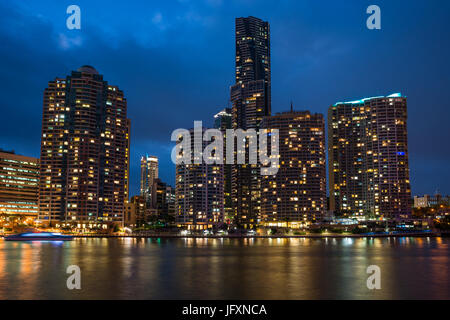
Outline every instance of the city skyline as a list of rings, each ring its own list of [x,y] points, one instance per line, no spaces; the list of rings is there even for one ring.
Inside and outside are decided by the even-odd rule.
[[[139,300],[146,304],[168,304],[168,316],[221,318],[263,315],[270,318],[288,318],[283,313],[299,314],[298,300],[441,300],[450,298],[450,224],[449,117],[450,2],[440,4],[425,0],[369,2],[324,0],[187,0],[114,2],[81,0],[74,2],[38,1],[0,2],[0,88],[1,100],[0,153],[0,300]]]
[[[284,40],[278,36],[272,36],[272,64],[278,63],[273,75],[272,104],[273,113],[286,110],[291,99],[299,110],[308,110],[325,114],[329,105],[339,100],[347,100],[399,91],[408,96],[410,157],[412,193],[417,194],[433,193],[436,189],[448,194],[448,174],[445,168],[446,148],[438,148],[448,140],[448,133],[443,122],[448,111],[440,101],[446,101],[439,89],[445,87],[441,74],[436,68],[448,48],[445,42],[443,56],[438,54],[434,61],[425,61],[435,67],[430,69],[427,78],[435,81],[430,81],[433,85],[424,84],[418,77],[407,77],[398,74],[406,73],[406,66],[420,66],[419,62],[426,51],[422,48],[416,48],[417,52],[410,51],[410,56],[404,58],[405,62],[399,61],[406,48],[396,46],[393,38],[402,34],[389,35],[383,29],[379,34],[375,35],[366,30],[362,30],[362,23],[361,30],[350,35],[357,37],[363,37],[379,48],[383,45],[393,45],[397,52],[393,59],[399,71],[395,73],[377,72],[375,66],[380,63],[392,64],[384,57],[370,65],[373,56],[363,49],[357,48],[358,56],[365,54],[361,61],[355,62],[355,68],[349,68],[348,59],[341,55],[329,59],[337,64],[343,63],[341,67],[335,67],[334,73],[347,70],[348,74],[344,75],[345,81],[340,80],[340,85],[333,82],[320,89],[310,90],[312,85],[318,86],[315,77],[309,77],[312,83],[302,87],[306,90],[293,90],[292,84],[286,89],[280,89],[291,77],[299,77],[299,69],[282,66],[281,58],[286,58],[287,50],[296,48],[295,43],[290,42],[282,44]],[[146,153],[156,154],[161,160],[161,179],[169,184],[174,186],[174,168],[169,159],[172,145],[169,141],[171,128],[161,128],[153,134],[143,129],[142,120],[146,123],[151,119],[148,114],[141,120],[140,114],[145,107],[161,115],[161,101],[153,106],[147,101],[143,107],[139,102],[140,93],[135,89],[131,89],[127,74],[134,75],[136,71],[125,68],[126,64],[116,70],[109,67],[97,57],[89,56],[89,52],[77,58],[73,57],[82,48],[92,48],[91,38],[92,34],[84,35],[80,45],[71,36],[80,36],[80,33],[70,33],[59,29],[44,19],[35,17],[28,22],[40,26],[45,26],[59,35],[55,52],[55,66],[42,65],[33,67],[42,70],[42,78],[29,80],[26,73],[22,73],[25,82],[32,84],[25,87],[30,95],[21,94],[17,99],[19,108],[13,108],[8,94],[5,94],[5,110],[8,121],[0,134],[1,140],[1,148],[9,150],[14,149],[17,153],[27,156],[38,156],[39,142],[39,119],[40,108],[36,102],[41,100],[43,83],[52,78],[66,74],[84,64],[92,64],[108,79],[121,87],[133,102],[129,102],[130,118],[137,121],[132,123],[131,187],[130,196],[138,193],[139,176],[136,170],[140,163],[135,159]],[[163,122],[190,128],[194,119],[209,119],[220,110],[219,106],[228,106],[227,89],[232,84],[233,36],[233,20],[230,16],[241,16],[245,14],[233,13],[219,19],[220,25],[212,23],[213,30],[220,30],[224,36],[225,42],[221,44],[217,42],[210,43],[227,49],[220,57],[220,62],[216,67],[220,70],[218,79],[212,85],[214,89],[207,99],[200,99],[199,107],[189,109],[193,95],[180,93],[179,98],[186,97],[186,109],[192,110],[192,117],[186,117],[186,113],[180,112],[184,103],[180,100],[180,107],[174,107],[173,100],[168,102],[169,106],[163,109],[172,109],[172,117],[162,116],[161,120],[149,127],[158,128]],[[271,32],[278,34],[287,27],[281,22],[283,15],[281,10],[276,11],[271,15],[258,15],[258,8],[254,13],[249,11],[249,15],[254,15],[271,22]],[[293,81],[296,88],[306,84],[304,80],[313,71],[322,75],[323,65],[330,65],[328,59],[319,59],[322,63],[309,63],[299,81]],[[25,20],[29,18],[30,7],[22,10],[12,7],[5,7],[3,11],[5,15],[9,14],[8,19]],[[440,28],[435,25],[444,22],[430,22],[424,27],[415,29],[421,37],[428,35],[439,37]],[[24,38],[19,37],[15,39],[3,30],[2,36],[13,49],[22,46]],[[364,85],[348,80],[360,75],[364,76],[366,68],[371,75]],[[314,33],[314,23],[307,20],[305,29],[293,28],[304,35],[311,31],[310,38]],[[190,89],[201,90],[208,86],[201,82],[211,79],[207,77],[201,81],[187,85]],[[18,130],[8,126],[22,119],[28,130]],[[426,9],[424,14],[429,14],[428,8],[422,8],[418,1],[415,6],[405,8],[407,12],[422,9]],[[4,79],[4,90],[17,92]],[[333,28],[329,24],[325,24],[323,34],[329,34]],[[385,3],[387,14],[398,5]],[[125,57],[115,50],[111,61]],[[289,23],[293,23],[292,14],[283,13]],[[137,56],[146,50],[145,46],[138,46]],[[330,51],[333,47],[320,47],[316,50]],[[12,69],[7,67],[4,77],[11,75]],[[347,26],[339,30],[341,36],[346,34]],[[427,110],[427,121],[423,122],[423,110]],[[5,50],[5,56],[11,60],[12,54]],[[142,84],[151,84],[153,75]],[[406,43],[406,47],[414,47],[410,39]],[[331,80],[330,73],[325,73],[323,78]],[[434,105],[439,112],[429,112]],[[85,22],[90,23],[89,15],[85,15]],[[81,7],[90,8],[88,4],[82,2]],[[162,9],[162,18],[169,17]],[[310,4],[311,10],[317,10],[314,4]],[[198,63],[191,63],[193,67],[200,65],[200,58]],[[436,29],[435,33],[429,35],[430,29]],[[416,87],[422,85],[426,85],[421,91]],[[348,14],[353,15],[355,9],[350,9]],[[43,41],[56,41],[51,37]],[[37,32],[47,32],[38,27]],[[330,93],[316,97],[325,91]],[[169,73],[178,72],[170,68]],[[14,109],[26,110],[18,113]],[[179,112],[185,120],[180,120]],[[13,76],[20,77],[20,72]],[[433,48],[432,42],[428,50]],[[38,54],[35,59],[41,59]],[[292,57],[286,60],[292,62]],[[148,64],[153,65],[149,59]],[[429,20],[429,15],[424,16]],[[17,66],[16,71],[21,71]]]

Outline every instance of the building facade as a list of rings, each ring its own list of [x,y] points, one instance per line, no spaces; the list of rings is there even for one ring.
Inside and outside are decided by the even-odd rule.
[[[296,228],[305,227],[311,223],[320,222],[325,214],[326,208],[325,121],[322,114],[311,114],[307,111],[299,112],[292,110],[264,118],[263,125],[269,132],[274,129],[279,130],[279,168],[277,174],[272,176],[263,176],[262,181],[262,198],[261,211],[262,223],[267,226],[274,226]]]
[[[39,174],[39,159],[15,154],[14,152],[8,152],[0,149],[0,214],[13,215],[26,217],[37,218],[38,212]]]
[[[125,204],[125,217],[124,221],[125,225],[132,227],[141,227],[147,224],[150,220],[150,216],[152,212],[147,203],[145,198],[142,196],[133,196],[128,203]]]
[[[92,66],[83,66],[65,78],[57,78],[50,82],[44,93],[41,146],[39,219],[45,223],[69,225],[81,228],[98,227],[113,223],[122,223],[125,199],[127,190],[127,179],[129,147],[129,122],[127,118],[127,103],[123,93],[117,86],[109,85]]]
[[[124,226],[127,227],[134,228],[138,226],[137,223],[137,219],[136,221],[137,215],[136,204],[130,201],[127,201],[124,205],[124,218],[123,216],[124,222]]]
[[[232,128],[245,130],[252,129],[259,130],[263,117],[271,115],[271,73],[270,50],[270,30],[269,23],[253,17],[237,18],[235,22],[236,66],[235,83],[230,90],[230,97],[232,105]],[[234,165],[232,169],[232,197],[235,222],[239,227],[248,228],[254,228],[260,222],[261,206],[261,178],[258,165],[250,165],[247,158],[245,165]],[[248,150],[250,141],[246,141]]]
[[[175,188],[169,185],[167,185],[166,190],[166,195],[167,207],[168,215],[175,217],[176,215],[176,193]]]
[[[192,230],[199,230],[210,229],[223,223],[224,217],[224,177],[222,164],[206,164],[203,160],[201,164],[180,164],[176,165],[176,185],[175,189],[176,203],[176,221],[178,226],[185,227]],[[206,147],[206,142],[200,137],[195,137],[193,128],[191,131],[191,152],[193,152],[196,139],[199,139],[198,144],[203,146],[202,150]],[[203,128],[203,132],[207,129]],[[186,150],[181,152],[187,152]]]
[[[348,102],[339,102],[329,108],[328,117],[328,140],[330,207],[337,215],[346,216],[355,216],[362,215],[375,218],[402,218],[410,216],[411,212],[407,134],[407,98],[398,93],[387,96],[369,98]]]
[[[151,203],[151,207],[152,209],[156,209],[157,214],[160,215],[168,215],[168,210],[167,187],[168,187],[166,183],[165,183],[159,179],[155,179],[153,182],[152,190]]]
[[[130,193],[129,183],[130,185],[130,157],[131,127],[131,120],[127,118],[127,122],[126,143],[127,146],[126,151],[126,156],[125,158],[126,162],[125,183],[124,198],[126,203],[130,202],[129,201]]]

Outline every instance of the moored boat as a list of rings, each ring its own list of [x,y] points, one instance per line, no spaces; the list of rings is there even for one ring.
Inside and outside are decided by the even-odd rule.
[[[29,233],[24,233],[16,234],[5,237],[6,242],[7,241],[69,241],[73,239],[73,237],[69,235],[64,235],[60,233],[44,232],[27,232]]]

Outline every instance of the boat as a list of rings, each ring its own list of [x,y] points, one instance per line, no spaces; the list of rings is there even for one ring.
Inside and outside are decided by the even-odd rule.
[[[5,239],[7,241],[69,241],[73,239],[73,237],[69,235],[64,235],[60,233],[44,232],[30,232],[26,233],[23,233],[6,236]]]

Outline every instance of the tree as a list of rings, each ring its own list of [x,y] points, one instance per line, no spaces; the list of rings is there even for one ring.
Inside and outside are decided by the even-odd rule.
[[[284,220],[286,224],[286,227],[289,228],[290,226],[290,217],[288,216],[286,216]]]

